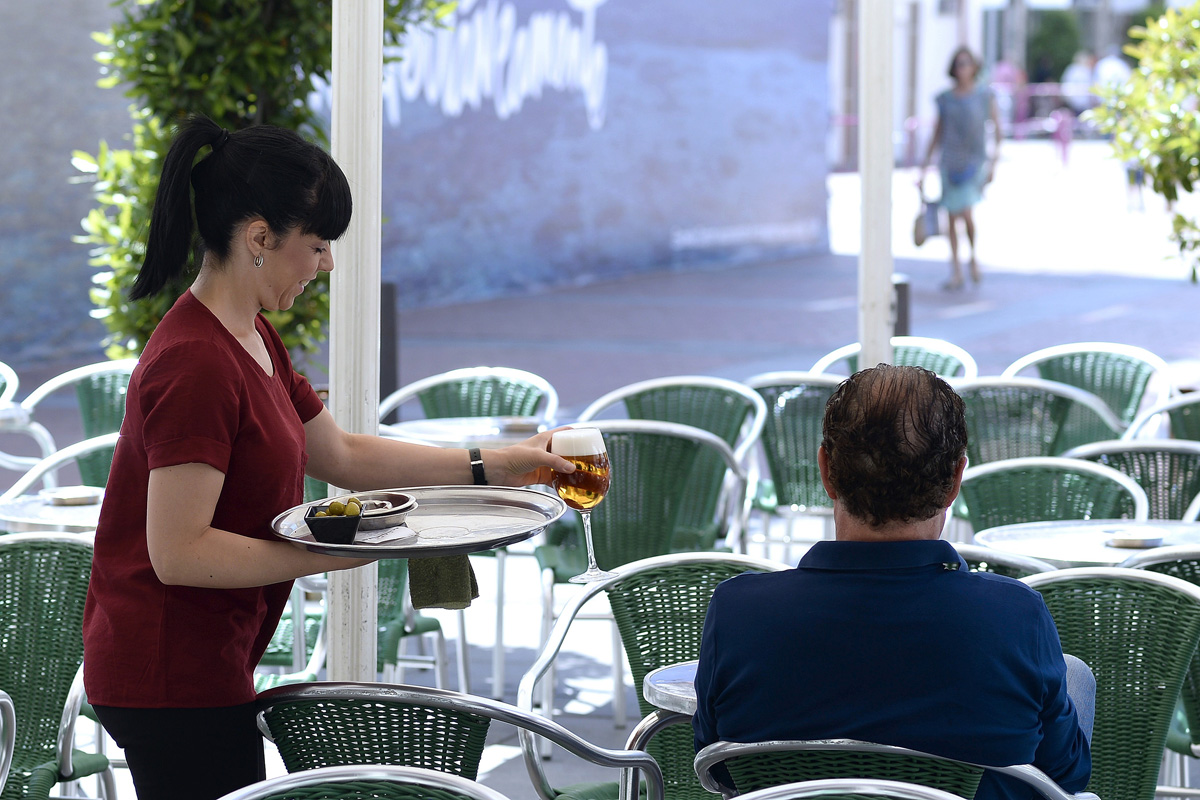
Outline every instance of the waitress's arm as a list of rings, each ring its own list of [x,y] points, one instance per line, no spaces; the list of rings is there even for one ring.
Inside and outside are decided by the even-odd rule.
[[[307,471],[310,476],[353,491],[411,486],[470,484],[474,481],[467,449],[433,447],[386,439],[379,436],[349,433],[338,426],[328,409],[324,409],[305,425],[306,449],[309,457]],[[552,432],[547,430],[518,445],[481,451],[486,479],[489,485],[518,486],[550,482],[553,471],[571,472],[575,469],[572,463],[547,451]]]
[[[226,476],[214,467],[200,462],[159,468],[150,471],[147,508],[147,540],[150,560],[159,580],[165,584],[210,588],[245,588],[272,584],[316,573],[362,566],[371,560],[344,558],[313,553],[284,542],[258,539],[213,527],[211,522]]]

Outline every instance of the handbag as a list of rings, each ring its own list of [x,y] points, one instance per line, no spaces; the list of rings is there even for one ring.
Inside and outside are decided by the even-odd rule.
[[[921,207],[914,221],[913,232],[913,240],[915,245],[919,247],[931,236],[941,235],[940,224],[939,203],[926,199],[922,194],[921,201]]]

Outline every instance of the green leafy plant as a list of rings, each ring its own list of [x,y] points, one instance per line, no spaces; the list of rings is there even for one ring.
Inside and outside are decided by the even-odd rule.
[[[1138,62],[1130,81],[1103,91],[1104,102],[1090,113],[1100,130],[1112,135],[1116,157],[1143,168],[1153,190],[1174,205],[1182,192],[1189,194],[1200,180],[1200,113],[1197,106],[1200,80],[1200,4],[1180,9],[1169,9],[1161,16],[1129,31],[1134,42],[1124,50]],[[1200,230],[1195,219],[1175,211],[1172,238],[1178,246],[1181,258],[1191,266],[1191,282],[1197,282],[1200,253]]]
[[[107,326],[106,353],[112,358],[137,356],[167,309],[190,283],[197,264],[189,264],[188,275],[157,297],[133,303],[125,297],[143,258],[148,223],[161,165],[175,125],[191,113],[203,113],[231,131],[263,122],[293,129],[326,146],[328,140],[321,121],[306,103],[316,77],[328,81],[332,57],[332,0],[117,0],[123,15],[111,30],[92,35],[102,48],[96,57],[102,66],[101,87],[126,86],[125,93],[135,101],[130,110],[133,123],[128,149],[114,148],[102,140],[95,155],[76,150],[71,163],[94,185],[95,206],[84,219],[78,242],[91,246],[90,263],[95,269],[91,298],[96,307],[92,313]],[[323,275],[302,294],[290,310],[268,315],[294,354],[314,353],[325,336],[329,305],[327,274]],[[409,26],[442,20],[454,7],[452,0],[385,0],[384,43],[396,46]]]

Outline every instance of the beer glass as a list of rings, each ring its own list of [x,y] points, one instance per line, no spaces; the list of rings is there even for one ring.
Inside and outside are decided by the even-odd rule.
[[[606,579],[617,574],[599,569],[596,562],[592,537],[590,511],[604,499],[610,485],[610,466],[602,434],[597,428],[574,428],[554,432],[551,443],[551,452],[573,463],[577,469],[571,474],[555,473],[554,486],[559,496],[566,504],[580,513],[583,521],[588,560],[588,567],[586,571],[569,579],[572,583],[586,583]]]

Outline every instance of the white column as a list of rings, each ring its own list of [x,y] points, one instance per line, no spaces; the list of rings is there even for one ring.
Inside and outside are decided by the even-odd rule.
[[[862,199],[861,242],[858,274],[859,294],[859,341],[861,345],[860,368],[867,368],[892,359],[891,345],[893,289],[892,284],[893,260],[891,250],[892,226],[891,194],[894,165],[893,146],[893,68],[894,4],[892,0],[860,0],[858,8],[858,73],[859,163]]]
[[[350,432],[377,432],[381,258],[381,225],[383,0],[334,0],[331,139],[333,155],[346,174],[353,194],[354,210],[350,227],[335,248],[335,268],[331,276],[330,364],[330,408],[338,424]],[[376,568],[372,566],[329,573],[329,645],[327,669],[330,680],[367,681],[375,679],[377,623]]]

